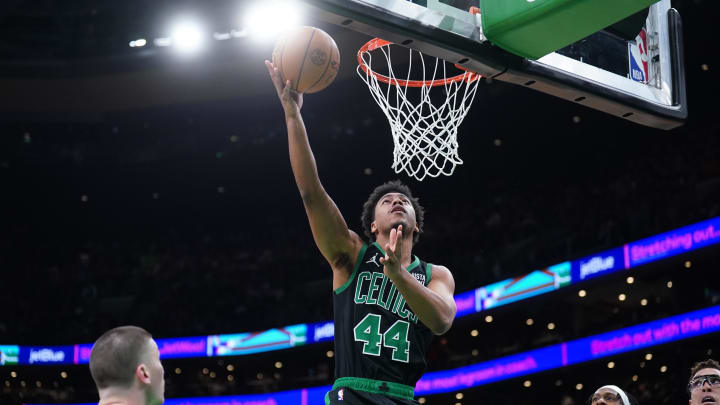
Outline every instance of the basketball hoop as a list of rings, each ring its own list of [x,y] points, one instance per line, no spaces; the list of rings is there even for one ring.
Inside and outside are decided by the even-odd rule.
[[[455,64],[465,73],[447,78],[446,61],[409,49],[410,59],[406,79],[397,79],[391,62],[390,49],[393,43],[375,37],[358,51],[358,74],[368,86],[374,99],[384,112],[390,123],[394,144],[393,163],[392,167],[397,174],[402,172],[421,181],[427,176],[451,175],[456,166],[463,163],[458,154],[457,132],[472,103],[481,76]],[[380,50],[383,54],[387,63],[387,76],[373,71],[371,51]],[[423,71],[421,80],[411,79],[413,58],[419,59]],[[431,76],[426,72],[425,58],[435,58]],[[444,102],[434,104],[431,95],[437,99],[444,97]],[[409,94],[409,88],[419,88],[419,96],[416,90]],[[432,92],[432,88],[443,88],[443,92],[437,90]],[[433,66],[431,59],[427,66]]]

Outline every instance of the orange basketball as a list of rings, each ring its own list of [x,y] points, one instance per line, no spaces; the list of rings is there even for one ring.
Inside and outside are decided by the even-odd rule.
[[[339,51],[334,41],[325,31],[312,27],[304,26],[287,32],[276,42],[272,57],[273,64],[278,70],[284,83],[289,79],[293,89],[301,93],[314,93],[322,90],[331,84],[338,72],[340,61]]]

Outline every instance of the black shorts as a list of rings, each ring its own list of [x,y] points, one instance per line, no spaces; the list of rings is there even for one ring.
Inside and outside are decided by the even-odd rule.
[[[325,397],[325,404],[340,405],[419,405],[418,401],[394,397],[389,395],[372,393],[354,390],[346,387],[339,387],[328,392]]]

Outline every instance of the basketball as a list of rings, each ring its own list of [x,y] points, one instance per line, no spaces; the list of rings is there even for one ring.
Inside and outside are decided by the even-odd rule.
[[[272,55],[273,64],[278,70],[284,83],[290,79],[292,89],[300,93],[313,93],[321,91],[330,85],[338,73],[340,61],[339,51],[335,42],[326,32],[313,27],[303,26],[285,33],[276,43]]]

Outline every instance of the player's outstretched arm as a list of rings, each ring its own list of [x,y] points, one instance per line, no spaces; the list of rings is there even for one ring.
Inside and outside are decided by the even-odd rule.
[[[339,210],[322,186],[318,174],[314,156],[310,147],[306,131],[300,111],[303,99],[301,94],[296,93],[290,89],[289,83],[283,83],[278,71],[270,61],[264,61],[283,107],[288,131],[289,152],[292,170],[307,213],[314,239],[322,254],[331,265],[335,274],[333,283],[335,289],[345,283],[353,266],[357,255],[362,246],[362,241],[358,235],[349,229]]]
[[[455,284],[452,274],[446,267],[434,265],[432,269],[432,275],[431,280],[427,287],[420,283],[407,271],[401,267],[400,262],[402,255],[402,224],[396,229],[391,230],[389,243],[385,247],[386,256],[380,259],[384,267],[384,272],[393,282],[397,289],[405,299],[409,307],[418,317],[434,334],[439,335],[443,334],[449,330],[456,314],[456,305],[453,297]]]

